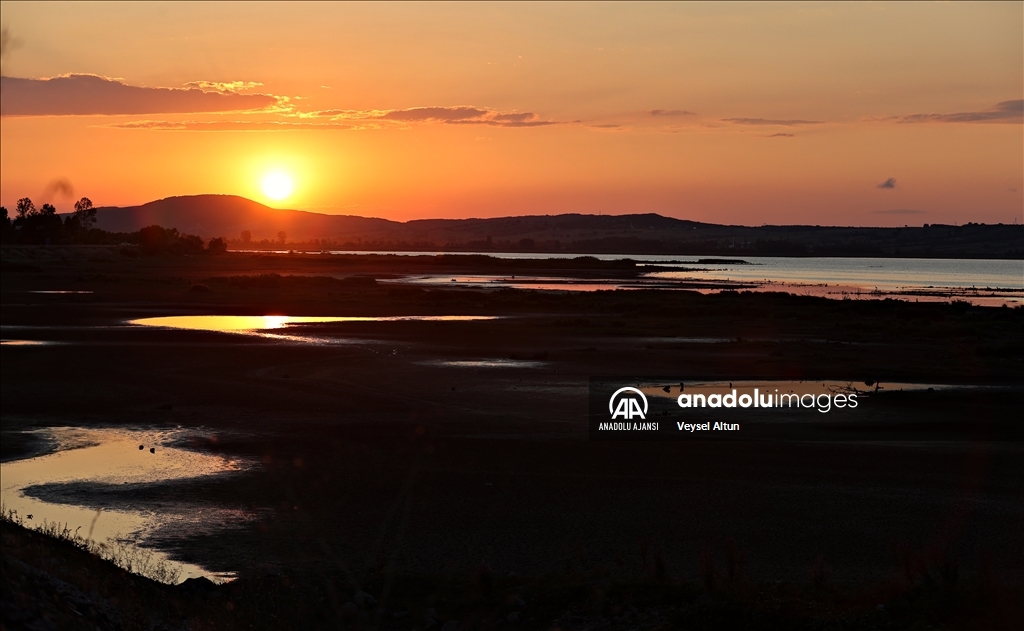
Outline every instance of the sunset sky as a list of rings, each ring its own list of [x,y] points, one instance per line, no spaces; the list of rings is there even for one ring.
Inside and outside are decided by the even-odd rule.
[[[228,192],[280,207],[398,219],[579,212],[613,214],[648,212],[717,223],[749,224],[887,225],[1024,221],[1024,3],[690,4],[238,4],[65,4],[2,2],[3,45],[0,132],[0,199],[9,210],[20,196],[53,203],[63,212],[83,194],[99,205],[133,205],[173,195]]]

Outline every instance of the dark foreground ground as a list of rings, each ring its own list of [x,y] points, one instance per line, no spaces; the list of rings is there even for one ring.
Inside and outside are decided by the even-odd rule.
[[[160,531],[153,540],[182,559],[240,574],[239,582],[196,595],[125,578],[111,568],[104,588],[76,583],[85,595],[125,613],[135,598],[169,607],[165,624],[280,628],[347,625],[417,627],[456,621],[448,630],[501,624],[525,628],[770,627],[877,627],[921,624],[992,628],[1020,613],[997,603],[1024,581],[1024,463],[1020,425],[1024,354],[1024,311],[888,301],[835,301],[779,295],[650,291],[561,294],[522,291],[424,290],[373,282],[405,273],[532,273],[629,277],[630,267],[589,262],[509,263],[431,258],[256,256],[130,258],[115,254],[3,266],[1,303],[3,338],[45,340],[61,344],[2,348],[2,448],[5,461],[46,449],[24,431],[49,426],[195,427],[212,436],[190,446],[247,458],[259,464],[243,475],[191,484],[74,488],[74,503],[147,509],[170,502],[248,510],[253,519],[194,532]],[[661,442],[592,442],[587,438],[587,378],[594,375],[666,375],[682,380],[776,378],[975,385],[987,388],[876,395],[850,420],[748,440]],[[495,321],[350,323],[302,327],[303,335],[332,339],[330,344],[291,343],[239,335],[124,327],[128,319],[160,314],[501,315]],[[27,629],[7,612],[20,611],[30,620],[64,601],[55,581],[86,561],[4,524],[4,626]],[[540,362],[532,367],[447,367],[437,361],[511,359]],[[54,501],[69,501],[66,488],[39,491]],[[36,294],[41,290],[93,291],[89,294]],[[361,589],[378,603],[353,604]]]

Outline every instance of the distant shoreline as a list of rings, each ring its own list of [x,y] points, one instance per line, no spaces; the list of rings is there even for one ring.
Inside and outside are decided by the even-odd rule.
[[[196,195],[162,199],[133,207],[97,207],[95,228],[111,233],[133,234],[146,227],[156,225],[207,240],[221,238],[231,249],[374,251],[434,251],[486,253],[631,254],[742,258],[752,256],[1024,259],[1024,225],[967,223],[962,225],[928,224],[912,227],[869,227],[793,225],[744,226],[713,224],[650,213],[615,215],[578,214],[530,215],[466,219],[421,219],[402,222],[385,219],[272,208],[236,195]]]

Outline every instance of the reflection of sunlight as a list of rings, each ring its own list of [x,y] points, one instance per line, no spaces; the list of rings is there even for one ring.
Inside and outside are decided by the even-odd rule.
[[[283,328],[289,319],[288,316],[264,316],[264,324],[263,328],[270,329],[274,329]]]
[[[424,365],[469,368],[538,368],[543,366],[546,362],[540,361],[501,359],[483,359],[479,360],[429,360],[416,363]]]
[[[0,464],[0,497],[5,510],[16,511],[29,525],[63,524],[96,542],[119,539],[132,549],[162,527],[179,524],[193,532],[203,523],[193,524],[196,506],[163,500],[155,510],[133,507],[130,501],[115,498],[113,489],[196,479],[242,471],[251,465],[241,460],[178,447],[175,443],[200,436],[179,430],[162,430],[58,427],[39,431],[58,450],[39,456]],[[158,560],[180,569],[183,578],[206,576],[218,582],[225,578],[196,565],[174,561],[164,552],[147,546],[146,550]],[[206,524],[227,523],[251,519],[250,514],[234,509],[204,508],[202,514]]]
[[[256,332],[269,329],[284,329],[296,324],[351,322],[425,321],[468,321],[496,319],[496,316],[383,316],[376,317],[356,316],[231,316],[212,315],[214,316],[173,316],[146,318],[131,320],[129,324],[193,330],[245,333],[251,331]]]

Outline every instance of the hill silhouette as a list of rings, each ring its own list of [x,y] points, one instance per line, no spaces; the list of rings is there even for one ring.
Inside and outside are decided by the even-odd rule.
[[[290,239],[304,240],[328,238],[351,234],[371,233],[387,230],[386,225],[398,223],[382,219],[337,215],[328,215],[297,210],[275,209],[243,197],[231,195],[196,195],[171,197],[132,207],[102,207],[97,209],[97,228],[113,232],[133,232],[150,225],[158,225],[205,238],[226,237],[236,239],[244,229],[250,231],[254,239],[275,239],[279,231],[285,231]]]
[[[243,231],[251,233],[252,242],[277,240],[281,231],[289,244],[315,242],[332,248],[397,250],[426,249],[525,251],[566,251],[584,253],[738,254],[772,256],[893,256],[995,258],[1024,258],[1024,226],[968,224],[959,226],[933,224],[922,227],[894,228],[801,226],[732,226],[697,222],[652,214],[606,215],[563,214],[472,219],[428,219],[403,222],[347,215],[333,215],[297,210],[275,209],[243,197],[228,195],[198,195],[167,198],[132,207],[99,207],[96,227],[112,232],[133,232],[154,224],[207,239],[221,237],[238,242]]]
[[[560,234],[571,241],[581,238],[619,235],[624,230],[636,233],[673,232],[707,224],[675,219],[653,214],[610,216],[573,214],[472,219],[429,219],[404,222],[347,215],[333,215],[297,210],[275,209],[243,197],[230,195],[197,195],[171,197],[132,207],[102,207],[97,209],[97,227],[112,232],[132,232],[153,224],[206,238],[223,237],[236,240],[243,230],[250,231],[253,240],[276,239],[280,231],[286,232],[288,241],[328,240],[341,241],[402,241],[442,245],[488,239],[518,242],[526,237],[541,240],[558,239]]]

